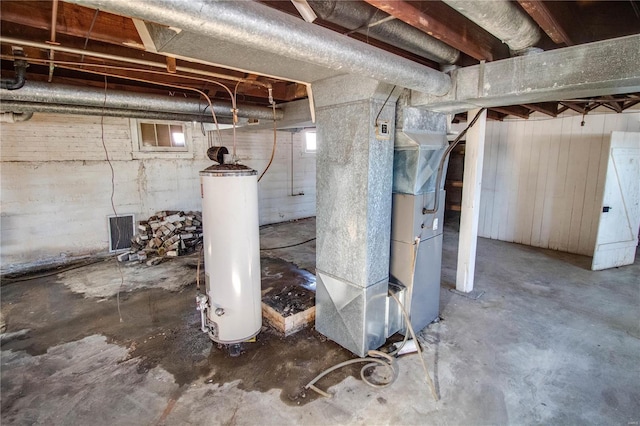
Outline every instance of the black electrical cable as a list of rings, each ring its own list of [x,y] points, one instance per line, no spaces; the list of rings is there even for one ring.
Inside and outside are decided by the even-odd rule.
[[[308,243],[312,241],[316,240],[316,237],[298,243],[285,246],[276,247],[270,248],[262,248],[259,250],[264,251],[282,249],[294,247]]]
[[[434,203],[432,208],[428,209],[425,207],[423,210],[423,214],[433,214],[438,212],[439,206],[439,195],[442,182],[444,164],[451,151],[453,150],[466,134],[469,129],[474,125],[479,118],[481,114],[487,108],[481,108],[472,120],[467,126],[446,149],[440,160],[435,185]]]
[[[397,86],[395,85],[394,85],[379,111],[374,122],[374,125],[377,126],[378,124],[378,119],[386,104],[390,98]]]
[[[1,278],[1,286],[9,285],[20,282],[24,282],[43,278],[63,273],[69,271],[81,268],[101,262],[111,260],[108,258],[106,259],[99,259],[88,262],[84,262],[80,264],[76,264],[65,268],[59,269],[55,269],[54,271],[46,272],[40,274],[30,275],[26,275],[21,277],[13,278]]]
[[[115,191],[115,172],[107,148],[105,139],[104,118],[105,118],[104,111],[106,107],[108,85],[107,76],[104,74],[104,97],[102,109],[102,114],[100,119],[101,133],[101,140],[105,155],[106,160],[110,168],[111,174],[111,190],[110,201],[113,212],[116,219],[116,225],[117,235],[115,249],[117,250],[120,243],[121,233],[120,224],[118,221],[119,216],[116,209],[114,201]],[[116,265],[120,275],[121,281],[116,294],[117,308],[120,322],[123,322],[120,305],[120,293],[124,284],[124,275],[121,268],[119,260],[116,257]]]

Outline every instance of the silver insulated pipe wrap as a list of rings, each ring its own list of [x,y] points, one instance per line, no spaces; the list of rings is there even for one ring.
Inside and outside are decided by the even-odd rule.
[[[72,105],[53,104],[34,102],[1,101],[0,106],[0,111],[28,114],[39,113],[48,113],[93,116],[102,116],[145,119],[156,120],[164,120],[188,122],[194,121],[208,123],[213,123],[214,121],[212,116],[208,111],[198,115],[180,114],[168,112],[145,111],[139,110],[126,110],[122,109]],[[217,117],[218,124],[232,124],[234,120],[230,117],[222,117]],[[240,119],[238,125],[246,124],[247,119]]]
[[[346,73],[356,74],[434,95],[445,95],[452,86],[448,75],[356,40],[345,37],[325,28],[307,23],[302,20],[253,1],[216,1],[194,0],[187,1],[79,0],[69,2],[174,27],[186,31],[220,40],[231,40],[237,44],[262,50],[280,56],[301,61]]]
[[[508,45],[512,51],[517,52],[535,45],[540,40],[540,32],[538,26],[523,12],[513,3],[508,0],[493,0],[489,1],[467,0],[442,0],[448,5]]]
[[[126,110],[137,110],[173,113],[187,115],[211,115],[206,101],[180,97],[171,97],[159,95],[122,91],[97,89],[70,85],[54,84],[27,81],[21,89],[8,91],[0,88],[0,101],[37,102],[47,104],[79,105],[83,106],[111,108]],[[239,105],[238,110],[238,117],[273,120],[273,112],[271,108]],[[229,117],[233,116],[231,104],[213,103],[213,109],[216,115]],[[282,119],[283,115],[282,111],[276,111],[276,119]]]
[[[396,19],[384,22],[371,26],[367,26],[384,19],[388,19],[390,15],[364,2],[330,0],[331,1],[312,0],[308,2],[320,18],[367,36],[379,40],[420,56],[430,59],[439,63],[452,64],[458,60],[460,52],[456,49],[416,28]]]

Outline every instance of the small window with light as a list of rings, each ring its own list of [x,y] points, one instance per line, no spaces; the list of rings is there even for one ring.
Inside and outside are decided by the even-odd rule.
[[[305,152],[308,153],[315,153],[317,148],[316,139],[316,132],[314,129],[313,131],[309,131],[305,132]]]
[[[185,135],[186,133],[184,124],[180,123],[143,121],[138,121],[139,147],[141,151],[187,151],[186,139]]]

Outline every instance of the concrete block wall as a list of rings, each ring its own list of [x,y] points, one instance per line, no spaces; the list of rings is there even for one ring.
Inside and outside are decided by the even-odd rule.
[[[23,123],[4,123],[0,126],[1,184],[1,237],[0,256],[2,272],[16,271],[43,264],[56,263],[67,258],[108,251],[107,216],[112,215],[111,194],[112,185],[111,168],[106,160],[103,140],[113,168],[114,204],[118,214],[135,214],[137,220],[143,219],[160,210],[201,210],[199,171],[212,164],[205,154],[209,139],[201,133],[199,124],[187,123],[189,151],[182,153],[156,153],[140,155],[131,136],[132,123],[127,118],[93,117],[48,114],[35,114],[31,120]],[[315,215],[315,154],[304,153],[302,133],[278,132],[276,154],[272,166],[259,184],[260,224],[268,224]],[[237,152],[243,163],[262,172],[270,157],[273,140],[273,131],[242,131],[237,134]],[[222,131],[223,144],[231,149],[232,137],[230,131]],[[291,186],[292,163],[293,167],[293,192]]]

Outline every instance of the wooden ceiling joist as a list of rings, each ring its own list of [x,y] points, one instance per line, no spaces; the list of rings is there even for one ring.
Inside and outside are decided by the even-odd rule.
[[[503,114],[509,115],[513,115],[521,118],[528,119],[531,112],[528,108],[521,106],[513,105],[515,106],[497,107],[493,107],[489,109]]]
[[[585,104],[583,104],[572,102],[563,101],[559,103],[563,105],[565,105],[564,106],[577,112],[581,114],[585,114],[589,111],[586,108]]]
[[[518,0],[519,3],[523,8],[531,17],[545,32],[551,39],[554,43],[559,44],[563,43],[569,46],[574,44],[563,28],[554,16],[549,10],[542,0]]]
[[[457,26],[439,16],[426,14],[409,2],[403,1],[371,0],[364,0],[368,3],[396,18],[461,51],[478,60],[493,61],[494,53],[491,48],[493,41],[487,38],[488,33],[483,34],[481,29],[472,27],[470,20],[466,25],[463,20]],[[455,19],[453,12],[451,18]]]
[[[640,103],[640,99],[636,100],[635,100],[624,102],[622,109],[623,111],[635,105]]]
[[[494,110],[490,108],[487,112],[487,118],[491,120],[498,121],[503,121],[505,117],[506,119],[507,114],[502,113]]]
[[[611,99],[611,102],[607,102],[603,105],[611,107],[611,109],[612,109],[620,114],[623,110],[623,106],[621,102],[617,101],[616,100],[613,96],[604,96],[605,99]]]
[[[57,16],[56,32],[62,34],[78,37],[85,38],[89,35],[92,40],[144,50],[143,44],[131,19],[101,11],[97,16],[94,10],[60,1]],[[2,20],[4,25],[5,21],[45,30],[50,30],[51,26],[52,1],[3,1],[1,3]]]
[[[548,115],[552,117],[557,117],[558,113],[558,102],[545,102],[543,103],[525,104],[523,106],[531,110],[539,112]]]

